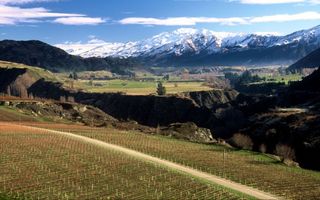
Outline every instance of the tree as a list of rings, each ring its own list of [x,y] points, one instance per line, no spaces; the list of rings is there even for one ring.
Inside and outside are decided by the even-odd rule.
[[[75,101],[74,97],[72,96],[68,96],[67,98],[67,102],[74,103]]]
[[[163,85],[162,82],[159,82],[157,86],[157,94],[160,95],[166,95],[166,89]]]
[[[283,162],[285,159],[294,160],[295,158],[295,150],[291,147],[289,145],[281,144],[277,144],[276,146],[275,153],[279,156],[280,156]]]
[[[163,79],[163,80],[168,81],[169,81],[170,77],[170,75],[168,74],[164,76]]]
[[[60,96],[60,102],[66,102],[66,97],[64,96]]]
[[[29,95],[29,99],[34,99],[33,93],[29,93],[28,97]]]
[[[240,133],[236,133],[235,136],[234,134],[230,141],[233,145],[239,148],[248,150],[252,150],[253,146],[253,142],[251,138],[248,136]]]
[[[11,96],[11,88],[10,84],[7,88],[7,95],[10,96]]]
[[[73,72],[73,78],[74,80],[78,80],[78,74],[75,72]]]
[[[91,86],[93,86],[93,80],[92,79],[87,83]]]

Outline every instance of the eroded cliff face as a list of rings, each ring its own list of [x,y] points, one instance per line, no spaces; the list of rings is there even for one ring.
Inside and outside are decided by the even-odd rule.
[[[318,156],[319,144],[319,133],[318,128],[320,112],[320,105],[318,100],[320,97],[318,92],[310,91],[288,90],[286,94],[270,96],[262,95],[249,95],[239,94],[235,91],[231,90],[216,90],[205,92],[199,92],[185,93],[179,96],[130,96],[116,93],[112,94],[88,93],[73,91],[63,88],[61,83],[48,82],[42,79],[38,80],[30,76],[31,74],[21,68],[16,71],[5,69],[0,71],[0,92],[4,93],[9,92],[17,96],[21,96],[24,90],[36,97],[59,100],[62,97],[72,97],[78,103],[95,106],[115,118],[121,120],[132,120],[144,125],[156,127],[159,125],[164,126],[169,126],[173,123],[179,123],[192,122],[200,127],[210,129],[215,137],[226,138],[230,137],[235,133],[239,132],[248,136],[253,140],[254,150],[259,150],[260,145],[265,144],[267,152],[273,153],[276,144],[282,144],[290,145],[296,152],[296,159],[301,165],[305,167],[319,170],[319,162],[314,162],[314,157]],[[275,110],[280,106],[295,107],[302,110],[307,107],[308,112],[288,115],[286,110],[280,112]],[[299,91],[302,95],[298,102],[289,97]],[[291,100],[286,103],[286,99]],[[310,93],[312,96],[305,95]]]
[[[4,93],[9,94],[13,96],[18,96],[24,98],[28,98],[29,94],[28,95],[28,90],[38,79],[31,74],[30,73],[27,69],[14,69],[0,68],[0,93]]]
[[[144,96],[130,96],[117,93],[107,93],[109,94],[79,92],[70,90],[63,87],[61,83],[48,82],[43,79],[37,80],[30,76],[27,70],[13,69],[13,71],[2,71],[0,74],[5,77],[12,77],[9,81],[4,82],[3,85],[12,85],[12,95],[19,96],[27,96],[31,94],[36,97],[59,100],[62,98],[67,100],[69,96],[78,103],[90,105],[94,106],[102,110],[108,114],[120,120],[133,120],[140,124],[154,127],[161,126],[167,126],[173,123],[177,123],[194,122],[197,126],[210,129],[213,134],[217,137],[227,138],[235,131],[243,127],[246,123],[246,116],[239,109],[234,107],[231,103],[237,100],[238,93],[233,90],[217,90],[185,93],[174,96],[154,96],[150,95]],[[2,92],[6,92],[7,88],[5,86]]]
[[[197,105],[190,99],[173,96],[169,97],[155,96],[130,96],[119,94],[99,94],[77,93],[75,97],[76,101],[86,104],[94,105],[109,114],[119,119],[127,120],[130,119],[142,124],[151,126],[166,125],[177,122],[195,122],[199,126],[206,127],[210,126],[210,122],[212,115],[209,109]]]
[[[235,100],[237,97],[239,93],[236,91],[231,89],[229,89],[224,90],[217,90],[207,91],[191,92],[183,93],[184,96],[189,98],[193,100],[195,103],[201,107],[204,107],[210,109],[216,109]]]
[[[47,82],[43,80],[39,80],[30,87],[28,91],[38,97],[59,100],[61,96],[67,97],[72,96],[76,102],[94,106],[102,110],[108,114],[120,120],[132,120],[144,125],[155,127],[159,125],[166,126],[177,122],[181,123],[188,122],[194,122],[197,126],[210,129],[217,136],[224,137],[226,133],[230,134],[234,130],[243,125],[242,121],[242,115],[237,111],[228,108],[231,101],[236,99],[237,92],[230,90],[223,91],[219,90],[215,90],[206,92],[198,92],[186,93],[181,96],[154,96],[150,95],[144,96],[137,96],[125,95],[118,93],[90,93],[71,91],[64,88],[58,83]],[[214,113],[219,109],[218,116]],[[235,121],[238,123],[229,123]]]

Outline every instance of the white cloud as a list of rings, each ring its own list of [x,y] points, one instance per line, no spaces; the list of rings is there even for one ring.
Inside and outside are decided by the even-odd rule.
[[[16,22],[12,19],[8,18],[0,17],[0,25],[14,25],[15,23]]]
[[[310,0],[308,1],[312,4],[320,4],[320,0]]]
[[[88,44],[100,44],[107,43],[105,41],[98,38],[94,35],[89,35],[88,37],[89,39]]]
[[[218,18],[198,17],[187,17],[167,18],[163,19],[155,18],[140,18],[134,17],[132,18],[126,18],[119,21],[122,24],[133,24],[148,25],[152,25],[173,26],[190,26],[195,25],[199,23],[218,23],[226,25],[230,25],[245,24],[247,23],[245,19],[243,18]]]
[[[280,36],[284,35],[284,34],[277,32],[255,32],[253,33],[258,35],[265,36],[272,35],[275,36]]]
[[[319,20],[320,18],[320,13],[316,12],[303,12],[305,13],[291,14],[285,14],[266,16],[251,18],[250,23],[258,23],[275,22],[285,22],[296,21],[315,20]]]
[[[96,25],[101,24],[106,22],[106,20],[101,18],[85,17],[66,17],[62,18],[58,18],[53,21],[56,23],[67,25]]]
[[[301,3],[306,1],[304,0],[236,0],[237,1],[238,1],[243,4],[279,4],[296,3]],[[231,0],[233,1],[235,1],[233,0]]]
[[[55,1],[60,1],[58,0],[0,0],[0,4],[5,5],[18,5],[32,3],[46,2]]]
[[[23,8],[4,5],[0,5],[0,24],[5,25],[11,25],[23,22],[26,23],[30,23],[39,22],[39,19],[46,18],[69,17],[79,17],[86,16],[81,14],[63,13],[56,13],[41,7],[37,8]]]
[[[47,21],[48,18],[53,18],[54,22],[67,25],[95,25],[100,24],[105,22],[105,20],[101,18],[95,17],[97,18],[89,17],[83,14],[69,13],[61,13],[53,12],[45,8],[40,7],[30,8],[24,8],[17,6],[11,6],[14,4],[24,4],[38,2],[58,1],[56,0],[0,0],[0,25],[13,25],[21,23],[36,23],[44,21]]]
[[[120,24],[127,24],[146,25],[157,26],[155,25],[162,26],[191,26],[196,25],[200,23],[216,23],[222,25],[229,25],[227,26],[239,25],[259,23],[278,22],[302,21],[311,20],[320,20],[320,12],[313,12],[309,11],[311,12],[306,12],[294,14],[283,14],[266,16],[254,17],[242,17],[220,18],[196,17],[187,17],[167,18],[163,19],[159,18],[141,18],[135,17],[129,18],[125,18],[119,21]]]
[[[228,0],[231,2],[240,2],[242,4],[255,4],[260,5],[277,4],[284,4],[301,3],[316,4],[320,4],[320,0]]]
[[[19,5],[31,3],[37,3],[46,2],[61,1],[59,0],[0,0],[0,4],[5,5]]]

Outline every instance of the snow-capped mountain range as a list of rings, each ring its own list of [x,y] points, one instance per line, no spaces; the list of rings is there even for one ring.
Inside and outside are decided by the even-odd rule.
[[[64,50],[70,54],[87,58],[90,57],[121,57],[125,58],[129,57],[150,58],[155,58],[173,57],[177,58],[187,56],[197,57],[197,55],[203,57],[231,54],[238,52],[243,52],[255,50],[278,49],[279,51],[279,47],[291,47],[306,46],[307,52],[295,52],[297,57],[308,52],[320,47],[320,25],[311,29],[299,31],[288,35],[282,36],[274,34],[258,33],[249,34],[241,33],[216,32],[204,29],[200,30],[188,28],[179,29],[172,32],[165,32],[145,40],[125,43],[110,43],[100,40],[94,39],[85,44],[81,43],[73,43],[57,44],[55,46]],[[293,61],[295,55],[291,55],[289,60]],[[248,61],[253,60],[248,57]]]

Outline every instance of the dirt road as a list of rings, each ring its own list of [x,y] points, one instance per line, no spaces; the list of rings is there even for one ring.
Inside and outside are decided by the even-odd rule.
[[[38,128],[26,126],[22,126],[28,129],[32,129],[38,131],[40,130],[46,132],[56,134],[76,140],[82,142],[97,146],[98,147],[118,151],[139,159],[149,162],[155,163],[160,165],[182,173],[190,175],[196,178],[199,178],[212,183],[234,190],[253,197],[259,199],[280,199],[275,196],[258,190],[250,187],[233,182],[201,171],[188,167],[152,156],[133,150],[116,145],[108,143],[82,136],[70,133],[51,130],[42,128]],[[19,125],[16,126],[19,127]]]

